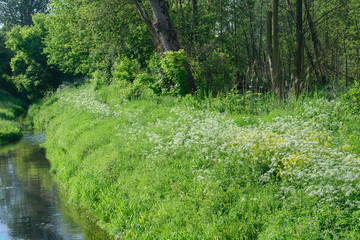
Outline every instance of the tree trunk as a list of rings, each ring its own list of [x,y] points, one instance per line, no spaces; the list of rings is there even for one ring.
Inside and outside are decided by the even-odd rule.
[[[250,48],[249,44],[244,45],[246,46],[247,58],[248,63],[248,67],[250,68],[252,64],[251,60],[251,58],[252,60],[251,55],[252,57]],[[247,43],[249,43],[250,42],[247,35],[246,31],[244,28],[243,32],[246,44]]]
[[[280,98],[281,99],[283,99],[283,87],[281,70],[280,61],[279,37],[279,25],[278,18],[279,0],[273,0],[273,8],[272,13],[273,11],[272,26],[273,50],[273,62],[272,60],[273,68],[273,89]]]
[[[197,0],[192,0],[192,18],[191,27],[192,25],[190,40],[191,47],[193,48],[197,40],[198,28],[198,4]]]
[[[296,3],[296,40],[295,61],[295,80],[294,85],[296,98],[297,100],[301,92],[301,84],[303,80],[303,56],[304,50],[303,52],[304,47],[303,38],[302,14],[302,0],[297,0]]]
[[[157,51],[162,52],[164,51],[163,47],[161,43],[155,28],[154,27],[150,18],[147,13],[142,6],[141,1],[142,0],[132,0],[136,8],[140,14],[150,33],[155,47]]]
[[[346,47],[346,38],[344,35],[343,43],[345,58],[345,85],[347,89],[348,86],[348,57]]]
[[[260,31],[259,44],[258,55],[259,63],[259,67],[260,71],[262,71],[263,63],[262,58],[263,38],[262,40],[263,34],[263,0],[261,0],[260,7],[260,18],[259,27]]]
[[[223,0],[221,0],[220,3],[220,35],[219,33],[220,41],[220,51],[223,52],[223,13],[224,15],[223,8]]]
[[[250,61],[252,66],[256,61],[257,59],[257,54],[255,38],[254,24],[254,20],[253,18],[254,14],[252,6],[251,7],[250,3],[247,3],[247,7],[249,24],[248,27],[250,43],[251,55],[251,59]],[[256,69],[255,67],[255,72],[257,72]]]
[[[165,0],[149,0],[150,5],[153,13],[153,23],[150,19],[148,15],[142,6],[141,0],[132,0],[147,26],[153,38],[154,43],[158,51],[164,52],[165,51],[177,51],[180,49],[180,45],[177,33],[172,23],[169,13],[169,3]],[[189,64],[186,65],[187,77],[187,81],[189,88],[190,92],[193,93],[196,91],[196,87],[194,79]]]
[[[306,54],[312,69],[313,69],[314,74],[316,79],[320,79],[320,74],[316,66],[312,55],[309,48],[306,43],[304,39],[304,31],[303,33],[303,37],[302,42],[303,40],[303,46],[305,49]],[[292,18],[296,24],[296,18],[290,0],[287,0],[289,8]],[[310,77],[309,89],[312,90],[312,87],[313,85]],[[305,70],[303,69],[302,69],[303,71]],[[309,74],[311,73],[310,71]]]
[[[320,85],[325,85],[327,81],[323,67],[321,53],[321,45],[319,39],[318,39],[314,24],[312,17],[310,13],[310,7],[309,0],[305,0],[304,2],[305,6],[306,16],[310,32],[311,37],[313,44],[315,55],[316,61],[315,63],[320,76],[319,75],[320,79],[318,79]]]
[[[272,65],[273,57],[272,39],[272,13],[269,9],[267,12],[267,18],[266,22],[267,28],[267,36],[266,40],[267,48],[267,52],[268,56],[267,57],[269,64],[269,69],[272,83],[273,81],[273,73],[272,75],[273,69],[273,63]]]
[[[180,48],[179,39],[178,41],[177,33],[174,27],[170,18],[169,11],[169,3],[165,0],[149,0],[151,8],[153,13],[154,19],[153,25],[160,40],[160,42],[164,51],[178,51]]]

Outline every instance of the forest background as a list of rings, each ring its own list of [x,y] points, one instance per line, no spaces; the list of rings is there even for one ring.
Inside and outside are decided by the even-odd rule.
[[[75,78],[94,75],[99,85],[117,82],[146,85],[157,92],[185,95],[192,92],[216,94],[234,90],[244,93],[248,91],[264,93],[273,91],[281,98],[285,98],[291,91],[298,96],[301,90],[312,92],[325,88],[329,94],[353,83],[359,76],[359,33],[359,1],[344,1],[340,0],[326,1],[297,0],[293,1],[234,0],[206,1],[193,0],[155,1],[96,1],[72,0],[62,1],[26,0],[20,1],[4,0],[0,2],[1,24],[1,86],[30,100],[43,97],[48,91],[52,91],[64,82],[71,82]],[[157,53],[165,51],[175,51],[164,58]]]

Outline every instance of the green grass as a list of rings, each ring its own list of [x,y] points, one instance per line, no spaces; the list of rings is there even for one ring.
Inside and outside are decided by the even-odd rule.
[[[91,84],[77,88],[64,88],[47,100],[32,107],[29,115],[36,127],[47,130],[47,139],[45,145],[52,166],[51,170],[67,195],[68,201],[84,208],[93,214],[95,221],[115,238],[128,239],[354,239],[360,238],[359,202],[360,183],[359,152],[359,115],[343,110],[340,100],[330,101],[324,98],[305,97],[297,102],[291,99],[286,103],[278,103],[273,96],[239,96],[235,94],[216,98],[195,98],[190,96],[182,98],[152,96],[147,90],[134,99],[117,94],[111,86],[94,91]]]
[[[21,138],[22,134],[21,126],[16,122],[7,120],[1,120],[0,118],[0,145],[3,144],[13,141],[19,140]]]
[[[19,123],[15,122],[15,118],[17,117],[25,111],[26,103],[19,99],[14,97],[5,91],[0,88],[0,145],[14,141],[16,141],[20,139],[22,135],[22,131],[21,127]]]

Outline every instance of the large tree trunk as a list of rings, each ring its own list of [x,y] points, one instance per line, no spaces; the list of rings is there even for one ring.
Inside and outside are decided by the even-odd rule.
[[[159,38],[156,30],[153,25],[151,20],[144,8],[142,7],[141,0],[132,0],[136,8],[142,17],[142,18],[148,29],[152,37],[155,48],[160,52],[164,51],[164,49]]]
[[[153,25],[156,31],[165,52],[166,51],[178,51],[180,48],[179,39],[178,41],[177,33],[174,27],[170,18],[169,11],[169,5],[167,1],[163,0],[149,0],[151,8],[153,13],[154,19]]]
[[[172,23],[169,13],[169,3],[165,0],[149,0],[150,5],[153,13],[153,23],[150,19],[148,15],[142,6],[141,0],[133,0],[134,4],[141,15],[147,26],[153,38],[156,48],[160,51],[177,51],[180,49],[180,45],[177,33]],[[187,81],[189,88],[190,92],[193,93],[196,91],[196,87],[195,82],[189,65],[188,63],[186,67],[187,73]]]

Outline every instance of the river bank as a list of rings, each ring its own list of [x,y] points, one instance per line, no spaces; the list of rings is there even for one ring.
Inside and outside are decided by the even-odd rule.
[[[145,94],[133,100],[114,98],[110,91],[95,90],[90,84],[76,88],[64,88],[43,102],[31,107],[30,117],[37,128],[46,129],[47,139],[44,145],[51,163],[51,170],[67,195],[70,203],[80,206],[92,213],[98,225],[110,233],[114,238],[129,239],[267,239],[281,238],[312,239],[340,238],[355,239],[360,236],[359,208],[360,172],[358,116],[344,111],[341,101],[324,99],[320,97],[303,99],[283,107],[275,107],[262,114],[248,112],[231,114],[216,107],[220,101],[199,102],[191,97],[181,98],[151,96]]]
[[[24,113],[27,106],[25,102],[20,99],[14,97],[10,94],[4,90],[0,89],[0,145],[2,145],[10,142],[19,141],[22,136],[22,132],[21,125],[17,122],[15,120],[17,117]]]

